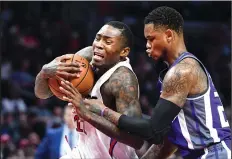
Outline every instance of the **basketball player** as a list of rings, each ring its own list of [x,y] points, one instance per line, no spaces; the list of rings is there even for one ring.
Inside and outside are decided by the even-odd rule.
[[[77,108],[77,113],[81,114],[84,106],[93,112],[104,117],[116,125],[122,130],[128,131],[129,133],[137,135],[148,141],[152,141],[156,144],[162,144],[164,135],[168,135],[169,140],[178,147],[183,157],[187,159],[231,159],[231,133],[229,125],[224,113],[224,109],[221,101],[210,75],[200,60],[195,56],[187,51],[184,41],[183,28],[184,21],[180,13],[173,8],[165,7],[158,7],[151,12],[145,19],[144,35],[147,40],[146,51],[149,57],[153,58],[156,63],[159,59],[169,64],[168,70],[161,71],[159,82],[161,85],[161,95],[156,105],[153,109],[152,116],[150,120],[123,115],[110,109],[105,104],[96,99],[84,100],[82,104],[81,96],[76,96],[74,100],[68,96],[68,101]],[[68,89],[71,85],[67,82],[64,88]],[[164,78],[161,77],[164,73]]]
[[[128,26],[123,23],[115,21],[111,21],[102,27],[97,34],[92,47],[88,47],[78,52],[78,54],[84,57],[90,61],[92,65],[96,68],[95,72],[97,81],[90,95],[94,96],[101,100],[105,105],[109,105],[111,109],[126,115],[141,118],[141,110],[139,100],[139,87],[138,82],[127,57],[131,48],[133,36]],[[97,115],[89,111],[87,111],[85,118],[86,122],[81,122],[77,116],[75,119],[78,126],[77,130],[84,133],[80,133],[78,146],[72,150],[72,152],[62,158],[121,158],[138,158],[135,152],[135,149],[139,149],[144,144],[144,140],[120,130],[112,123],[104,118]],[[40,98],[49,98],[52,94],[48,87],[47,80],[48,78],[57,77],[61,75],[68,77],[77,77],[80,70],[79,66],[76,64],[64,64],[62,61],[70,58],[70,55],[64,55],[57,58],[48,64],[44,65],[41,71],[37,76],[35,84],[35,94]]]

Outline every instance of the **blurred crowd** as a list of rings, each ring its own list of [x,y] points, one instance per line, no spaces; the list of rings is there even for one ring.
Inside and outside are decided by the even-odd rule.
[[[94,2],[44,2],[1,2],[0,26],[1,32],[1,54],[2,58],[1,69],[1,101],[2,105],[1,112],[1,155],[3,158],[33,158],[36,148],[46,133],[47,128],[58,128],[63,122],[63,108],[66,103],[54,97],[46,100],[42,100],[35,97],[33,90],[36,75],[40,70],[44,64],[49,62],[56,57],[68,53],[74,53],[84,47],[91,45],[96,33],[104,23],[113,20],[122,21],[129,25],[135,36],[133,49],[129,56],[130,56],[132,66],[139,80],[141,94],[140,98],[142,109],[144,114],[150,115],[150,109],[156,104],[158,96],[156,85],[158,72],[152,61],[146,56],[145,47],[146,42],[143,36],[143,21],[145,16],[154,8],[162,5],[167,5],[175,8],[181,12],[185,20],[185,39],[188,50],[197,56],[204,64],[210,73],[222,100],[227,116],[230,121],[231,97],[231,19],[230,15],[231,7],[230,2],[199,2],[195,1],[183,2],[111,2],[104,1]]]

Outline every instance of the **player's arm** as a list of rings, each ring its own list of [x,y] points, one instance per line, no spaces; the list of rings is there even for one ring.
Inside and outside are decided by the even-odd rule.
[[[127,131],[131,133],[139,136],[146,140],[150,141],[156,144],[159,144],[163,142],[163,137],[169,130],[171,124],[175,117],[177,116],[184,104],[187,96],[190,91],[191,86],[195,83],[197,76],[193,73],[200,67],[196,67],[191,64],[187,63],[183,62],[179,63],[168,72],[164,79],[163,84],[163,89],[160,98],[157,103],[155,107],[152,111],[152,116],[150,120],[139,118],[126,116],[112,110],[108,109],[105,110],[104,113],[105,118],[112,122],[116,125],[121,129]],[[98,106],[102,108],[98,102]]]
[[[35,94],[38,98],[45,99],[46,99],[52,96],[53,95],[51,91],[48,86],[48,78],[55,77],[63,76],[66,77],[76,77],[79,70],[79,65],[77,64],[67,64],[62,62],[71,58],[72,58],[72,55],[71,54],[67,54],[56,58],[51,62],[47,64],[44,65],[39,73],[37,74],[35,82],[35,86],[34,90]],[[76,53],[77,54],[85,58],[90,62],[92,59],[93,52],[92,49],[92,45],[81,50]],[[74,71],[77,73],[69,73],[69,71]]]
[[[142,114],[142,113],[139,100],[139,88],[137,79],[134,73],[129,69],[125,67],[119,67],[121,68],[117,69],[110,79],[109,81],[110,85],[110,89],[112,94],[115,98],[116,100],[116,104],[117,112],[128,116],[137,117],[141,118]]]
[[[82,100],[81,96],[79,93],[70,83],[66,81],[67,85],[62,84],[64,89],[60,89],[66,96],[71,99],[64,99],[69,102],[73,103],[74,106],[78,107],[77,111],[79,111],[78,115],[85,120],[105,134],[115,139],[120,142],[128,145],[136,149],[140,149],[144,142],[139,136],[132,135],[125,131],[120,130],[117,126],[108,120],[101,116],[101,109],[95,109],[96,102],[89,103],[87,110]],[[124,67],[120,67],[120,68],[116,70],[114,74],[110,77],[109,82],[108,89],[115,98],[116,102],[117,111],[126,115],[132,116],[141,117],[141,110],[138,98],[138,82],[135,76],[129,69]],[[100,100],[97,101],[104,105]]]
[[[93,61],[92,60],[93,54],[93,50],[92,46],[87,46],[89,47],[86,47],[82,49],[75,53],[76,54],[77,54],[83,57],[89,62]]]
[[[108,89],[115,98],[117,112],[128,116],[140,118],[142,114],[141,113],[141,109],[139,100],[139,96],[138,94],[139,92],[138,88],[139,88],[137,79],[133,72],[129,69],[125,67],[119,67],[112,75],[109,80],[109,85]],[[98,116],[99,122],[96,118],[90,118],[93,120],[89,120],[90,123],[107,135],[114,138],[118,141],[124,143],[133,147],[137,149],[141,147],[143,143],[142,139],[136,136],[129,134],[128,133],[124,131],[120,131],[117,126],[110,122],[105,122],[110,120],[107,120],[103,117],[99,116],[100,115],[101,115],[99,110],[95,109],[90,104],[89,110],[99,115]],[[97,115],[93,114],[91,114],[95,116]],[[106,131],[104,130],[109,129]]]

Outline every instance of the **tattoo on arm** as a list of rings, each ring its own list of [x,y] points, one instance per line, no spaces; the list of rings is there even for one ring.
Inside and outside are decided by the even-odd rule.
[[[52,96],[53,94],[50,89],[48,85],[48,83],[47,79],[43,78],[41,74],[42,73],[38,73],[37,77],[36,75],[35,86],[34,90],[36,97],[43,99],[46,99]]]
[[[190,89],[194,82],[194,76],[193,72],[195,68],[196,69],[194,65],[186,62],[183,60],[175,66],[169,70],[165,77],[164,77],[162,93],[161,92],[161,97],[174,103],[181,107],[183,106],[190,91]]]
[[[47,79],[43,77],[42,76],[41,71],[37,76],[36,78],[34,92],[35,90],[35,94],[38,98],[45,99],[46,99],[52,96],[53,94],[49,88]],[[84,48],[77,52],[76,54],[77,54],[85,58],[90,62],[92,59],[93,53],[92,46],[91,46]],[[46,74],[50,74],[52,77],[55,73],[55,71],[57,66],[52,65],[51,67],[55,67],[52,69],[44,69],[44,71],[47,71]],[[46,65],[47,68],[49,68],[49,65]],[[48,72],[51,71],[53,72]]]
[[[116,99],[116,105],[118,113],[110,109],[106,109],[104,113],[104,118],[90,112],[88,117],[89,123],[93,124],[93,126],[97,128],[107,135],[112,137],[121,142],[131,146],[137,149],[138,149],[144,144],[143,140],[139,137],[128,133],[118,129],[117,124],[118,120],[122,113],[123,114],[133,116],[141,116],[141,110],[138,97],[138,84],[137,80],[135,76],[128,68],[124,67],[121,67],[117,70],[116,70],[109,80],[109,85],[108,89]],[[98,112],[99,114],[99,110],[93,110],[93,112]]]
[[[112,76],[109,81],[109,88],[111,92],[116,99],[116,104],[117,112],[115,112],[109,109],[106,109],[104,113],[104,117],[108,120],[117,125],[118,125],[118,121],[120,116],[120,114],[125,114],[125,115],[137,117],[141,117],[141,109],[138,97],[138,82],[134,73],[129,70],[128,68],[124,67],[120,67]]]
[[[83,117],[85,120],[95,127],[108,136],[112,137],[113,138],[118,139],[116,140],[132,147],[136,149],[138,149],[142,146],[143,142],[143,140],[136,136],[134,136],[126,132],[120,131],[116,125],[109,121],[105,119],[105,118],[95,114],[85,109],[85,110],[82,111]]]
[[[130,116],[142,117],[141,116],[141,109],[139,99],[139,88],[137,79],[135,75],[132,71],[125,67],[119,67],[121,68],[117,69],[110,79],[109,81],[110,85],[111,86],[109,86],[113,95],[115,96],[116,100],[116,104],[117,112]]]

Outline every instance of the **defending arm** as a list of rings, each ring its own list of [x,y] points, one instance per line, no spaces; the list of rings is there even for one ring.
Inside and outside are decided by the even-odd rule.
[[[144,119],[126,116],[127,115],[121,115],[119,119],[118,126],[119,128],[129,132],[140,136],[147,140],[156,144],[161,144],[163,140],[163,136],[169,131],[171,124],[173,120],[178,114],[180,112],[181,108],[175,104],[167,100],[160,98],[155,108],[153,108],[152,115],[151,119]]]

